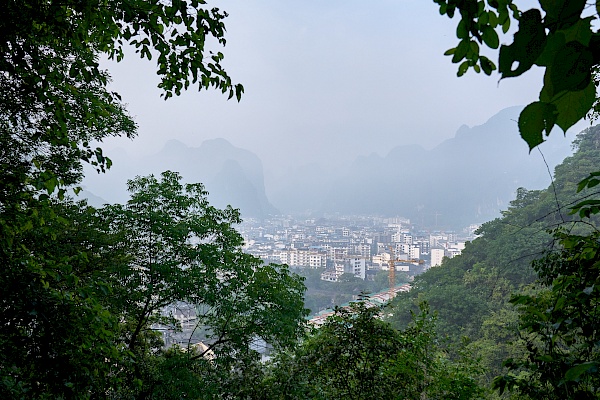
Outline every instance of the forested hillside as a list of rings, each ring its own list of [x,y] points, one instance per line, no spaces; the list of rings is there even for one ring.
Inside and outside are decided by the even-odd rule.
[[[517,348],[508,342],[516,340],[517,313],[515,308],[509,301],[512,295],[519,291],[531,292],[537,275],[531,265],[532,261],[539,258],[556,245],[550,231],[562,225],[572,233],[580,232],[590,225],[574,222],[579,220],[578,215],[570,215],[570,207],[593,194],[593,189],[577,193],[577,184],[600,164],[600,126],[595,126],[579,134],[573,144],[576,153],[556,167],[553,184],[546,189],[530,191],[522,187],[502,217],[484,224],[479,231],[480,237],[469,243],[460,256],[445,260],[441,266],[432,268],[415,279],[412,290],[402,294],[394,301],[391,321],[398,328],[405,327],[410,320],[409,310],[417,311],[419,302],[426,301],[438,316],[438,335],[448,338],[450,343],[458,344],[465,335],[471,342],[469,346],[481,359],[488,368],[488,379],[500,374],[502,360],[515,355]]]

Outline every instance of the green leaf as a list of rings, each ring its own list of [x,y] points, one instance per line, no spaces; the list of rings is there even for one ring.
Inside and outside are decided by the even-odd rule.
[[[581,192],[584,188],[591,188],[596,186],[600,183],[600,179],[596,178],[600,176],[600,171],[596,171],[589,174],[589,176],[580,181],[578,184],[577,193]]]
[[[469,34],[469,33],[466,27],[464,20],[462,20],[458,23],[456,33],[457,38],[465,40],[468,40]]]
[[[468,39],[464,39],[460,41],[458,46],[457,46],[453,56],[452,61],[453,63],[457,63],[464,59],[470,48],[470,42]]]
[[[506,34],[510,28],[511,21],[510,23],[510,18],[507,18],[502,24],[502,30],[504,34]]]
[[[556,55],[559,50],[565,46],[566,42],[565,34],[562,32],[556,32],[556,33],[548,35],[546,44],[542,53],[540,54],[535,63],[539,66],[549,66],[553,63],[556,58]]]
[[[596,372],[598,368],[598,363],[592,361],[590,362],[586,362],[575,366],[570,368],[565,374],[565,381],[579,381],[581,375],[585,373],[592,372]]]
[[[464,61],[464,62],[460,64],[458,69],[457,76],[459,77],[465,74],[467,71],[469,67],[469,63],[468,61]]]
[[[524,108],[519,117],[518,125],[521,136],[527,143],[530,149],[531,150],[543,142],[543,132],[546,131],[546,134],[549,134],[557,119],[556,111],[556,107],[552,104],[538,101],[530,104]]]
[[[483,71],[486,75],[491,75],[492,71],[496,69],[496,67],[493,62],[491,62],[488,58],[484,56],[480,56],[479,61],[480,61],[480,65]]]
[[[550,30],[551,32],[568,27],[576,23],[580,18],[582,12],[586,4],[586,0],[540,0],[540,4],[546,13],[545,20],[546,25]]]
[[[501,45],[499,56],[499,71],[502,75],[502,78],[518,76],[530,69],[544,49],[547,39],[540,12],[536,9],[531,9],[522,14],[519,24],[519,30],[515,33],[513,42],[510,46]],[[519,64],[513,69],[515,63]]]
[[[569,213],[571,215],[578,214],[582,218],[588,218],[592,215],[600,213],[600,200],[585,200],[574,205]]]
[[[554,93],[557,94],[564,90],[580,90],[587,87],[591,79],[591,70],[594,63],[594,58],[592,52],[586,47],[578,42],[569,42],[563,47],[557,51],[552,65],[552,69],[549,77],[552,83],[554,89]]]
[[[591,23],[594,17],[589,17],[582,19],[578,20],[575,24],[568,28],[556,33],[564,32],[566,42],[576,41],[587,47],[589,44],[592,37],[593,33],[591,29]]]
[[[498,24],[498,18],[495,12],[493,11],[488,11],[488,13],[489,25],[493,28],[495,28]]]
[[[499,46],[499,39],[498,35],[494,29],[489,26],[484,26],[482,29],[482,38],[486,45],[491,48],[496,50]]]
[[[572,92],[565,92],[562,94],[558,94],[551,103],[556,106],[557,113],[556,124],[560,126],[565,132],[572,126],[580,120],[584,118],[592,107],[596,99],[596,88],[594,82],[590,81],[587,87],[583,90]]]
[[[485,26],[489,24],[490,17],[489,16],[488,12],[484,11],[479,15],[478,23],[481,25]]]

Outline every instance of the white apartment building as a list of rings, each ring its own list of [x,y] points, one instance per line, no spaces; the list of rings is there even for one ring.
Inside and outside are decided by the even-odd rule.
[[[351,273],[355,276],[363,280],[366,278],[366,260],[363,258],[347,258],[344,263],[346,269],[345,272]]]
[[[361,258],[355,258],[349,257],[343,260],[335,262],[335,270],[331,271],[326,271],[321,274],[321,280],[324,280],[332,282],[337,282],[341,276],[345,273],[351,273],[356,277],[362,279],[366,279],[366,263],[365,259]]]
[[[327,263],[327,257],[326,253],[310,250],[291,249],[279,252],[280,263],[296,267],[325,268]]]
[[[402,232],[398,232],[391,235],[392,242],[399,243],[413,244],[413,236],[408,233]]]
[[[442,262],[442,260],[445,255],[445,249],[440,247],[433,247],[430,249],[431,261],[431,267],[440,266]]]
[[[402,243],[397,245],[397,251],[399,250],[401,253],[406,254],[408,259],[419,259],[421,254],[420,251],[420,247],[417,245],[410,244],[404,243]],[[399,256],[399,258],[403,258],[401,257]]]
[[[387,270],[388,268],[389,263],[390,255],[389,253],[381,253],[371,258],[373,266],[376,269],[383,270]]]
[[[359,244],[355,246],[355,252],[364,258],[370,259],[371,255],[371,245],[362,243],[364,244]]]

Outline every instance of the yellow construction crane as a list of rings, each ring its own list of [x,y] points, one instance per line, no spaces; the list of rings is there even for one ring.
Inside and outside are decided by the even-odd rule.
[[[395,279],[395,274],[396,270],[395,263],[397,261],[422,264],[425,262],[419,259],[409,259],[405,260],[401,259],[396,259],[394,250],[392,245],[389,246],[390,252],[390,259],[388,263],[389,267],[389,276],[388,274],[389,282],[389,289],[391,294],[396,286]]]

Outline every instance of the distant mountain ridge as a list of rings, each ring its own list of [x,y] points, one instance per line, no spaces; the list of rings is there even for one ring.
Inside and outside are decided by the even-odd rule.
[[[126,201],[125,181],[139,175],[158,174],[167,170],[179,172],[185,182],[203,183],[208,191],[211,204],[220,208],[230,205],[241,210],[243,217],[263,218],[270,214],[277,214],[278,210],[266,198],[262,162],[254,153],[234,146],[224,139],[205,140],[199,147],[190,147],[176,140],[169,140],[159,152],[153,155],[135,159],[124,153],[113,156],[113,168],[105,175],[87,174],[85,184],[89,191],[106,199],[119,202]]]
[[[431,150],[426,150],[419,146],[413,145],[395,147],[384,157],[374,155],[358,157],[348,170],[338,172],[327,179],[323,176],[303,176],[296,171],[296,175],[287,179],[287,186],[283,189],[274,189],[271,198],[280,209],[290,212],[303,212],[298,206],[304,201],[320,213],[403,215],[422,225],[456,228],[477,222],[483,222],[499,216],[500,209],[505,209],[518,187],[536,188],[547,186],[550,181],[550,176],[542,158],[537,152],[530,155],[526,144],[519,136],[517,122],[521,107],[511,107],[500,112],[481,125],[470,128],[465,125],[459,128],[454,138],[448,139]],[[560,135],[555,134],[552,141],[541,146],[550,170],[571,153],[568,145]],[[283,202],[282,191],[289,198],[294,198],[293,209]],[[306,193],[320,193],[319,201]]]
[[[181,173],[186,182],[202,182],[210,194],[209,199],[213,205],[222,208],[229,204],[241,209],[243,217],[263,218],[281,211],[286,214],[318,216],[331,213],[393,216],[398,215],[410,218],[420,226],[458,229],[472,223],[484,222],[499,216],[520,186],[530,189],[545,187],[550,183],[549,171],[571,153],[570,147],[558,132],[550,136],[550,141],[540,146],[548,165],[548,169],[537,150],[530,155],[526,144],[519,136],[517,122],[521,107],[512,107],[499,112],[482,125],[471,127],[462,125],[454,136],[429,151],[417,145],[396,146],[385,156],[374,154],[355,158],[349,167],[327,170],[315,163],[292,168],[271,184],[266,193],[262,162],[256,154],[234,146],[225,139],[207,140],[198,147],[190,147],[176,140],[169,140],[159,152],[151,156],[136,158],[124,152],[114,151],[109,154],[114,165],[106,175],[87,172],[84,186],[93,194],[111,202],[123,202],[127,200],[125,181],[139,175],[157,174],[168,169]]]

